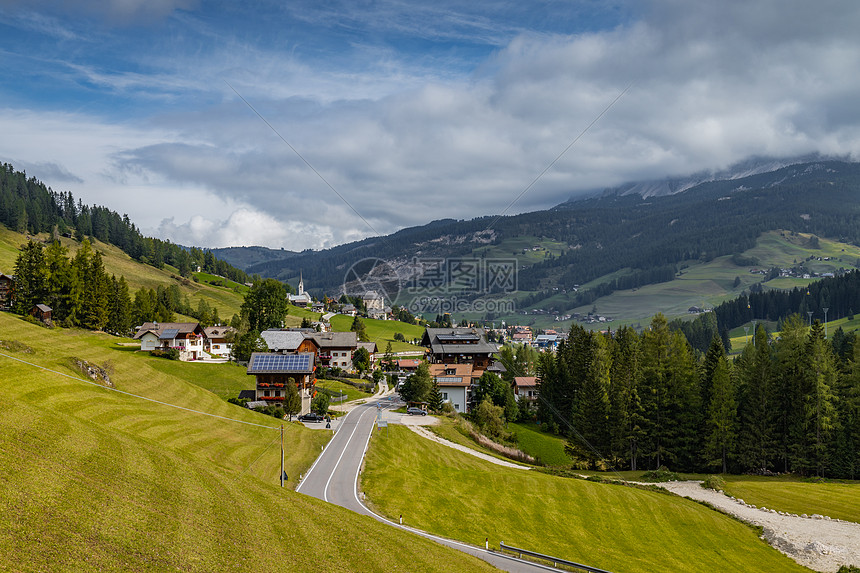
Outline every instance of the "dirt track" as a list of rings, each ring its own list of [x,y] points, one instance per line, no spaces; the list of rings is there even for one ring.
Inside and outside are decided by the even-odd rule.
[[[749,523],[763,527],[765,539],[773,546],[799,563],[816,571],[835,572],[842,565],[860,565],[860,524],[833,519],[825,516],[815,515],[805,517],[765,508],[758,508],[719,492],[701,487],[698,481],[663,482],[659,485],[678,495],[706,502]]]

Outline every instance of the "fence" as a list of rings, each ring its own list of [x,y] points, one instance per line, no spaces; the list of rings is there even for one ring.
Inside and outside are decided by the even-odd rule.
[[[518,554],[521,559],[524,556],[540,559],[553,563],[554,568],[560,565],[573,568],[590,573],[610,573],[608,571],[554,557],[531,551],[506,545],[500,541],[500,550]]]

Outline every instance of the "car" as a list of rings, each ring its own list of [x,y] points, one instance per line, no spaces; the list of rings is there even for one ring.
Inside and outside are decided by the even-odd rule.
[[[324,417],[317,413],[313,412],[308,413],[300,416],[299,415],[298,420],[302,422],[320,422],[324,421]]]
[[[427,412],[417,407],[411,407],[407,408],[407,414],[412,415],[419,415],[426,416]]]

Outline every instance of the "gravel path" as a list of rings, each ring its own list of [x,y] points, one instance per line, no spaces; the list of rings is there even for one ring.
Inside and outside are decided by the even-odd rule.
[[[482,459],[501,466],[527,470],[531,468],[520,465],[500,459],[495,457],[455,443],[440,437],[421,426],[411,425],[407,425],[408,428],[417,434],[423,437]]]
[[[746,522],[763,527],[765,539],[773,546],[802,565],[821,572],[836,572],[841,565],[860,565],[860,524],[840,520],[818,515],[800,516],[765,508],[758,508],[714,490],[702,488],[699,481],[677,481],[657,484],[676,494],[706,502]]]

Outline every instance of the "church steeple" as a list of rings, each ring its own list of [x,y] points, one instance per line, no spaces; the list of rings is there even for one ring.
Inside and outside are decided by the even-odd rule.
[[[302,272],[300,269],[300,279],[298,285],[298,295],[303,295],[304,293],[304,288],[303,283]]]

